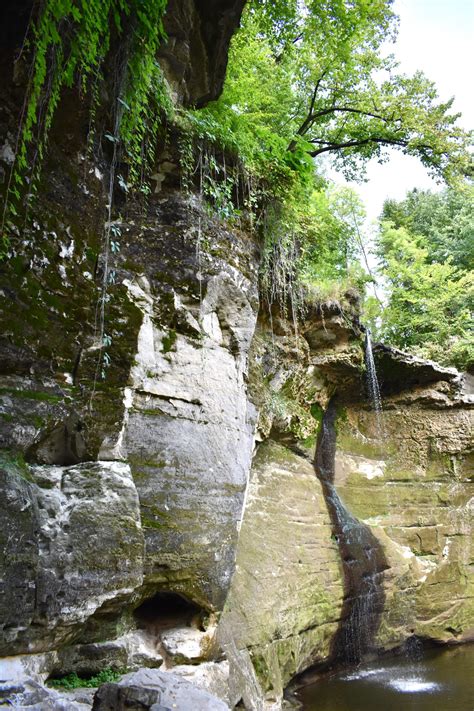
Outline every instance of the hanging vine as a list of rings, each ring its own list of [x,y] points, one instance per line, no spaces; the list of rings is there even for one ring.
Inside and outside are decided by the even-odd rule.
[[[111,48],[117,38],[125,53],[119,85],[120,93],[113,99],[120,104],[122,110],[113,112],[113,130],[105,136],[117,145],[129,165],[127,183],[147,191],[145,176],[151,163],[162,110],[170,110],[170,105],[163,77],[155,55],[165,35],[162,19],[168,0],[38,0],[27,33],[23,53],[31,56],[29,78],[15,148],[15,159],[9,178],[2,219],[2,234],[8,231],[20,211],[23,202],[30,203],[36,191],[51,125],[63,90],[78,85],[81,94],[89,99],[90,123],[89,146],[95,127],[95,120],[100,94],[98,87],[101,80],[107,80],[107,68],[113,60]]]

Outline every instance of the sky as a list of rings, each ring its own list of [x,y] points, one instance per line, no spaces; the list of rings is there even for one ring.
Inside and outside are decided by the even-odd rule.
[[[399,32],[396,44],[389,47],[399,61],[401,71],[411,74],[420,69],[437,84],[441,101],[455,95],[453,110],[464,114],[459,122],[464,128],[474,128],[474,0],[395,0],[394,9],[400,18]],[[385,198],[403,199],[407,191],[415,187],[436,190],[441,188],[428,175],[426,169],[415,159],[392,151],[391,159],[381,166],[374,161],[370,163],[367,171],[368,183],[352,184],[365,203],[369,223],[379,217]],[[343,182],[342,177],[330,171],[330,175],[339,183]]]

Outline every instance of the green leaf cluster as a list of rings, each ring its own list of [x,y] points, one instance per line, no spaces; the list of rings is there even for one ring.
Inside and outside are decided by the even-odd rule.
[[[76,672],[73,672],[63,677],[56,679],[51,679],[47,682],[51,687],[69,690],[80,688],[95,688],[105,683],[110,683],[117,682],[126,672],[126,670],[116,670],[111,668],[107,668],[102,670],[92,677],[84,678],[78,676]]]
[[[381,322],[377,335],[391,343],[442,363],[469,370],[474,369],[474,261],[472,257],[472,238],[474,227],[474,214],[472,210],[474,194],[472,185],[465,185],[456,189],[449,189],[439,193],[413,191],[401,202],[390,201],[385,204],[377,245],[383,279],[386,285],[388,302],[386,307],[379,315]]]
[[[472,269],[474,264],[474,184],[468,182],[458,185],[456,189],[446,189],[440,192],[422,191],[415,189],[408,193],[405,200],[399,202],[390,200],[384,204],[382,220],[392,222],[395,227],[405,227],[408,231],[424,237],[428,248],[427,260],[439,262],[450,259],[454,266],[467,270]]]
[[[99,100],[100,87],[113,75],[114,105],[112,109],[114,129],[105,136],[113,142],[120,143],[130,167],[129,183],[136,183],[149,170],[162,108],[169,108],[164,80],[156,58],[158,46],[165,36],[162,19],[168,0],[44,0],[38,6],[36,15],[32,17],[24,51],[31,56],[30,77],[21,118],[15,162],[10,181],[4,218],[16,216],[25,190],[30,198],[35,191],[53,118],[64,88],[77,84],[81,92],[90,98],[90,122],[93,127]],[[113,53],[111,48],[114,43],[120,48]],[[110,72],[109,63],[115,68]]]
[[[399,72],[395,58],[383,51],[383,43],[396,37],[397,23],[391,0],[281,0],[273,2],[248,2],[241,27],[232,42],[224,90],[220,98],[199,111],[189,112],[186,118],[198,139],[235,153],[258,183],[257,204],[267,206],[259,214],[265,237],[263,287],[271,300],[278,294],[284,304],[296,283],[345,278],[356,269],[354,256],[362,246],[359,229],[361,219],[354,198],[345,197],[345,217],[340,214],[341,195],[337,199],[323,188],[321,157],[328,154],[349,179],[362,179],[368,159],[387,160],[391,148],[416,157],[437,177],[454,182],[469,171],[471,135],[457,125],[459,115],[452,111],[453,100],[440,102],[435,85],[419,71],[410,77]],[[364,280],[360,269],[352,280],[360,285]]]

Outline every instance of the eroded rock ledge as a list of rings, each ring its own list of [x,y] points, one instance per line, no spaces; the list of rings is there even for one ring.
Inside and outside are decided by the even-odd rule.
[[[96,379],[98,342],[94,327],[97,291],[92,273],[101,267],[99,252],[105,194],[103,166],[84,185],[80,112],[70,117],[68,134],[52,133],[48,167],[51,183],[37,207],[34,227],[23,234],[23,255],[2,285],[5,307],[1,316],[0,367],[1,524],[0,605],[3,697],[55,708],[91,708],[91,694],[63,700],[40,683],[73,671],[89,676],[105,668],[159,668],[158,674],[142,670],[139,684],[150,706],[164,701],[156,686],[170,670],[219,698],[216,709],[243,701],[249,710],[280,703],[287,682],[310,665],[333,659],[335,638],[345,620],[344,571],[333,524],[312,461],[324,411],[337,394],[335,491],[348,510],[372,532],[388,563],[382,579],[385,604],[373,642],[377,650],[392,649],[413,635],[450,644],[472,639],[474,622],[472,566],[472,412],[458,373],[379,345],[375,350],[384,399],[383,436],[365,396],[363,334],[352,295],[344,303],[310,304],[297,332],[276,306],[271,319],[258,302],[259,249],[255,236],[212,215],[199,196],[179,191],[179,169],[170,146],[159,158],[157,185],[146,209],[129,204],[116,224],[123,234],[110,309],[113,366],[103,382]],[[170,39],[161,56],[180,100],[198,104],[217,94],[223,78],[228,43],[243,3],[235,0],[208,3],[172,0],[166,21]],[[8,74],[0,123],[2,168],[7,169],[19,93]],[[104,705],[138,683],[135,677],[102,691]],[[12,18],[11,2],[1,8]],[[165,163],[174,179],[167,182]]]

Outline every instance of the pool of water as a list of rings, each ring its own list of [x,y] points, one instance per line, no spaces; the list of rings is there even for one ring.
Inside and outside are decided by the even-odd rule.
[[[304,711],[474,711],[474,645],[464,645],[441,651],[430,651],[415,659],[407,657],[385,658],[362,665],[355,669],[342,671],[322,678],[297,692],[297,698],[302,702]]]

